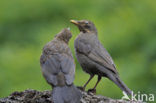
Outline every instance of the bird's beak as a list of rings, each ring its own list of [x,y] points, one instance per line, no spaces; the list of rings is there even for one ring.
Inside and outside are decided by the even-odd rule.
[[[76,20],[70,20],[70,22],[76,25],[79,25],[79,22]]]

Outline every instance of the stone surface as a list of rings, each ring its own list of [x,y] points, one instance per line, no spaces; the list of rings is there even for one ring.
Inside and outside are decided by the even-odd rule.
[[[51,97],[50,99],[51,93],[51,91],[44,91],[40,92],[42,91],[33,90],[29,89],[30,90],[21,91],[23,92],[18,92],[16,91],[11,94],[7,97],[3,98],[0,99],[0,103],[54,103],[52,102],[51,101]],[[117,100],[102,96],[98,95],[95,95],[91,93],[83,92],[82,91],[83,98],[82,96],[81,103],[141,103],[139,102],[130,101],[122,100]]]

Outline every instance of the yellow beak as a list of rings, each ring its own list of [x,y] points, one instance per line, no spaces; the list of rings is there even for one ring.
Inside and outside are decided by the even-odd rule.
[[[80,24],[77,22],[79,21],[74,20],[70,20],[70,22],[76,25]]]

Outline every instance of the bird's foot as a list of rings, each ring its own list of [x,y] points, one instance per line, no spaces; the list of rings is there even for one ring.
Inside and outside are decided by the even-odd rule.
[[[85,91],[85,88],[83,87],[78,86],[77,88],[81,90],[81,91]]]
[[[96,89],[90,89],[89,88],[88,93],[91,93],[96,94]]]

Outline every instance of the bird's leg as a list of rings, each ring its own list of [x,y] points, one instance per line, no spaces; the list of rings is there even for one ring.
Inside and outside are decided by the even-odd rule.
[[[101,79],[101,76],[98,76],[98,80],[93,89],[97,89],[96,88]]]
[[[90,77],[88,81],[87,81],[83,87],[77,87],[80,89],[84,91],[85,91],[85,89],[87,85],[94,76],[95,75],[90,75]]]
[[[101,76],[98,76],[98,79],[94,87],[93,88],[88,90],[88,92],[96,93],[96,88],[101,79]]]
[[[88,81],[87,81],[83,87],[85,89],[87,85],[94,76],[95,75],[90,75],[90,77]]]

